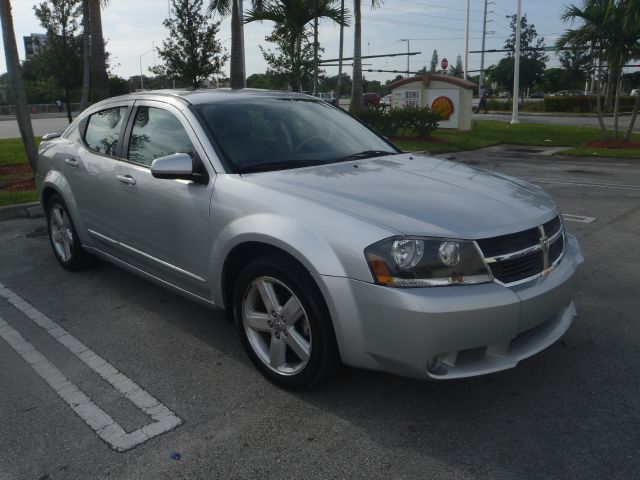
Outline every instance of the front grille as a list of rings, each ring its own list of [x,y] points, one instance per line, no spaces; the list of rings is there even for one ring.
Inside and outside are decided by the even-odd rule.
[[[477,242],[490,268],[494,278],[505,284],[509,284],[527,279],[538,275],[552,266],[562,256],[564,249],[564,234],[562,230],[562,224],[559,216],[543,224],[543,225],[516,233],[478,240]]]

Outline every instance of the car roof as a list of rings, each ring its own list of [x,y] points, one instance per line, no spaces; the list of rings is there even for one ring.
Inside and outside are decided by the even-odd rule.
[[[148,100],[159,99],[168,97],[180,99],[187,103],[195,105],[222,102],[232,102],[247,99],[297,99],[318,101],[317,97],[294,92],[257,89],[248,89],[234,90],[227,88],[220,88],[216,89],[201,89],[197,90],[185,89],[166,89],[137,92],[107,99],[108,102],[127,100]]]

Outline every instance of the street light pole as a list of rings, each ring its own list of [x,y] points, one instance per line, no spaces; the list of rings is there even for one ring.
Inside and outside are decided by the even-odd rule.
[[[470,8],[470,4],[471,0],[467,0],[466,17],[465,43],[465,51],[464,68],[464,72],[463,77],[466,81],[467,77],[468,68],[469,46],[469,38]],[[486,0],[485,1],[485,13],[486,11]],[[483,48],[484,51],[484,45]]]
[[[142,59],[143,56],[153,51],[153,49],[151,50],[149,50],[139,55],[140,76],[140,80],[141,90],[144,90],[143,76]]]
[[[479,92],[481,96],[484,88],[484,62],[485,56],[486,34],[487,13],[488,1],[489,0],[485,0],[484,3],[483,29],[482,36],[482,45],[481,60],[479,82]]]
[[[516,23],[515,55],[514,64],[513,102],[512,117],[511,122],[513,124],[520,123],[518,115],[519,91],[520,64],[521,34],[521,0],[518,0]]]
[[[410,74],[410,54],[409,56],[410,50],[410,39],[400,39],[400,41],[408,43],[407,44],[407,78],[409,78]]]

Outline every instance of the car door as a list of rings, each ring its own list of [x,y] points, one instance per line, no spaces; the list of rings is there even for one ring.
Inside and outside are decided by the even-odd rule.
[[[206,158],[202,147],[185,116],[175,107],[162,102],[148,101],[137,101],[128,124],[123,159],[117,163],[115,170],[117,193],[118,240],[128,256],[131,264],[176,286],[208,299],[208,279],[210,243],[209,210],[215,174],[210,165],[206,166],[202,160]],[[159,179],[152,176],[150,168],[152,161],[156,158],[175,153],[188,153],[194,160],[194,165],[203,170],[205,180],[201,182],[172,179]]]
[[[78,136],[71,149],[65,152],[62,165],[64,175],[70,187],[79,210],[82,221],[97,248],[111,254],[118,253],[114,247],[113,238],[117,225],[117,218],[114,211],[112,199],[115,193],[115,167],[122,150],[122,140],[129,112],[130,105],[125,101],[94,112],[81,122],[78,127]]]

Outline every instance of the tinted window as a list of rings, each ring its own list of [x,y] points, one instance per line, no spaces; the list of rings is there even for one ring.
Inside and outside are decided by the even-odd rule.
[[[121,107],[109,108],[93,114],[89,118],[85,136],[85,141],[90,149],[96,152],[107,155],[115,156],[121,127],[128,107]]]
[[[219,102],[196,106],[235,172],[249,166],[277,164],[285,168],[306,162],[329,163],[340,161],[360,152],[375,151],[391,154],[399,153],[396,149],[345,113],[325,102],[287,99],[252,99],[234,102]]]
[[[194,157],[195,149],[180,121],[172,114],[162,109],[151,107],[138,107],[133,125],[129,149],[129,159],[137,163],[149,166],[155,158],[177,153],[187,153]]]

